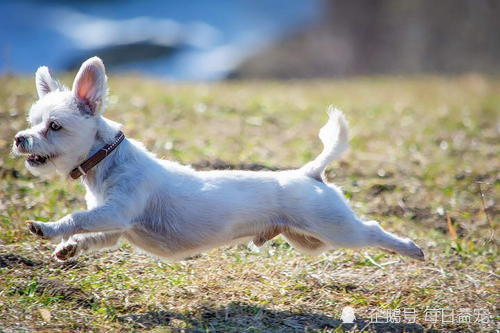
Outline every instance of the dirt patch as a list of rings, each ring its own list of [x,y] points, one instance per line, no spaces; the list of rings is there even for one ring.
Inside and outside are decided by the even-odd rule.
[[[132,324],[136,328],[146,328],[150,329],[159,326],[168,325],[172,318],[172,313],[165,311],[152,311],[142,314],[131,314],[119,317],[116,319],[120,322],[128,323]]]
[[[426,206],[425,207],[411,206],[391,205],[387,205],[384,203],[380,203],[373,209],[369,210],[369,213],[374,214],[378,214],[382,216],[393,216],[404,217],[410,219],[414,221],[420,221],[436,219],[442,218],[438,214],[433,212],[431,208]]]
[[[37,293],[43,294],[55,297],[59,297],[64,300],[73,301],[77,302],[78,304],[87,306],[93,303],[92,297],[88,295],[81,289],[70,285],[58,279],[40,279],[38,283],[36,290]]]
[[[10,268],[16,266],[23,265],[21,266],[34,267],[40,265],[40,262],[33,261],[29,259],[19,255],[11,253],[7,253],[9,254],[4,254],[0,255],[0,268],[4,268],[6,267]]]
[[[245,162],[241,163],[233,163],[227,162],[217,159],[213,160],[202,160],[191,165],[198,170],[239,170],[262,171],[271,171],[284,170],[288,168],[273,166],[269,166],[257,163],[249,163]]]
[[[349,283],[345,284],[339,283],[334,283],[327,286],[330,288],[339,291],[348,292],[353,291],[358,289],[358,291],[360,287],[354,284]],[[364,287],[363,289],[362,287],[361,290],[365,291]]]
[[[369,191],[372,196],[377,196],[384,192],[392,192],[396,189],[396,185],[392,184],[375,184],[370,187]]]

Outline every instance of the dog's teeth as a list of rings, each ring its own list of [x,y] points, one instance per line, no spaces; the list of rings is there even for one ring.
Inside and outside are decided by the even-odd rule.
[[[48,157],[43,156],[34,154],[30,154],[28,157],[28,159],[30,162],[39,163],[45,163],[48,158]]]

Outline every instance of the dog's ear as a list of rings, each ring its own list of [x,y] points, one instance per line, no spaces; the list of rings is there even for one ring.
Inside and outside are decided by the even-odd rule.
[[[107,85],[104,65],[101,59],[97,57],[92,57],[83,63],[76,76],[73,84],[72,91],[74,95],[88,106],[88,112],[92,115],[100,114],[103,110],[107,93]]]
[[[36,74],[36,87],[38,94],[39,98],[41,98],[48,93],[53,91],[60,90],[61,87],[59,83],[51,77],[48,67],[42,66],[37,69]]]

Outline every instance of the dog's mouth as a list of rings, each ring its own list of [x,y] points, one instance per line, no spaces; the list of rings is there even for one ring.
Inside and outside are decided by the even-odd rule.
[[[34,154],[30,154],[27,158],[27,162],[28,162],[30,166],[40,166],[45,164],[51,159],[55,157],[56,156],[46,156]]]

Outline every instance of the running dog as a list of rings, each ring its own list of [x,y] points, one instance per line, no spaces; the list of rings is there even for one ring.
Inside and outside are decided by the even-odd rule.
[[[47,176],[57,172],[73,179],[80,178],[86,189],[87,210],[73,213],[53,222],[28,221],[29,230],[39,237],[59,241],[53,256],[62,261],[75,257],[82,252],[114,246],[121,237],[146,252],[169,259],[180,259],[218,246],[252,240],[257,247],[280,234],[299,251],[315,255],[334,248],[376,247],[421,260],[425,258],[422,250],[409,239],[399,237],[382,229],[377,221],[362,221],[350,208],[340,189],[325,181],[324,170],[327,165],[341,156],[348,146],[348,127],[342,112],[330,107],[328,121],[318,133],[324,147],[319,156],[299,169],[280,171],[196,171],[190,167],[157,158],[139,142],[124,136],[118,124],[103,117],[107,93],[107,80],[103,63],[99,58],[93,57],[84,62],[76,76],[71,91],[52,78],[47,67],[40,67],[36,73],[36,86],[39,98],[30,110],[28,119],[31,127],[18,133],[13,144],[13,154],[26,156],[25,166],[35,175]]]

